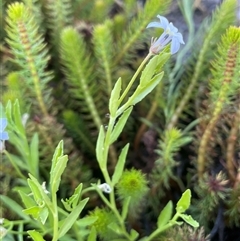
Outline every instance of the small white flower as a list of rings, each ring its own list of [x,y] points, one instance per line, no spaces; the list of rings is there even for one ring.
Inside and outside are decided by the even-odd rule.
[[[110,193],[112,190],[112,188],[108,185],[110,184],[104,183],[99,185],[98,184],[98,188],[104,192],[106,193]]]
[[[43,182],[42,185],[42,187],[45,193],[47,194],[51,193],[46,189],[46,182]]]

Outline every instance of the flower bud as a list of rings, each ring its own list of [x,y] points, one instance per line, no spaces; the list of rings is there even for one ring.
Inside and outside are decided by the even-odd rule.
[[[96,207],[94,210],[89,213],[89,217],[95,217],[98,219],[90,226],[95,228],[98,235],[101,239],[102,240],[111,240],[115,237],[116,239],[116,234],[110,229],[108,227],[109,224],[116,222],[116,219],[112,212],[106,209],[102,208],[103,209]]]
[[[124,200],[128,198],[129,197],[131,197],[130,202],[129,211],[131,215],[134,215],[138,209],[145,195],[147,194],[148,190],[147,182],[146,177],[140,170],[131,169],[124,172],[119,182],[116,186],[118,195],[119,195],[120,199]]]

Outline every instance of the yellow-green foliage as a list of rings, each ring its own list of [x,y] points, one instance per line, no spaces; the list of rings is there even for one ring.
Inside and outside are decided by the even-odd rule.
[[[235,27],[230,27],[222,38],[221,42],[218,48],[218,53],[216,59],[213,63],[213,77],[210,83],[210,91],[211,99],[209,104],[211,109],[211,114],[209,122],[205,130],[200,143],[198,155],[198,173],[200,176],[203,174],[205,165],[206,165],[207,146],[209,145],[210,138],[216,125],[222,111],[225,106],[226,109],[229,105],[231,100],[235,100],[237,95],[239,91],[239,85],[240,75],[239,71],[240,65],[240,32],[239,28]]]
[[[47,65],[49,60],[49,55],[47,54],[46,45],[44,42],[43,38],[38,32],[39,27],[32,14],[27,7],[26,7],[21,3],[17,2],[11,5],[10,5],[7,12],[8,16],[6,20],[8,26],[6,28],[8,37],[7,42],[9,45],[14,56],[13,61],[20,67],[20,71],[22,78],[25,82],[25,85],[33,99],[32,100],[36,99],[35,108],[37,107],[41,111],[44,116],[48,115],[46,104],[50,105],[50,92],[51,90],[47,84],[52,77],[50,72],[46,70]]]
[[[20,103],[22,113],[15,111],[18,116],[18,123],[21,123],[21,114],[28,113],[29,117],[24,135],[24,143],[32,143],[25,152],[13,124],[9,122],[8,131],[17,141],[8,140],[7,147],[12,153],[8,156],[16,169],[13,176],[6,174],[7,183],[19,184],[19,178],[26,178],[28,170],[25,166],[26,161],[33,163],[28,149],[38,150],[34,157],[39,162],[39,167],[31,167],[43,181],[48,180],[49,161],[57,143],[64,138],[65,151],[69,156],[69,164],[63,176],[58,196],[65,196],[81,182],[89,184],[92,170],[98,179],[103,179],[97,165],[95,150],[96,138],[100,125],[102,134],[116,128],[121,116],[107,125],[109,118],[109,98],[116,81],[121,77],[121,95],[134,74],[150,44],[151,30],[144,31],[146,27],[158,14],[166,15],[172,0],[148,0],[144,6],[137,5],[137,0],[116,1],[112,0],[66,0],[48,1],[26,0],[10,4],[0,0],[0,6],[4,6],[0,19],[6,20],[0,28],[1,36],[0,50],[3,57],[1,102],[5,105],[9,99],[13,104],[16,98],[15,107]],[[116,137],[118,145],[100,150],[99,155],[104,154],[104,161],[110,165],[104,168],[103,176],[108,168],[113,172],[120,150],[120,144],[137,140],[134,151],[130,144],[127,166],[137,166],[142,169],[146,168],[149,175],[145,175],[139,170],[124,171],[122,177],[116,187],[120,201],[115,203],[114,193],[108,194],[116,207],[123,205],[122,215],[124,220],[120,225],[134,234],[133,230],[127,219],[127,212],[137,213],[143,197],[150,186],[149,201],[157,213],[163,197],[174,185],[174,192],[197,185],[196,192],[200,201],[197,206],[200,220],[206,227],[215,217],[220,202],[227,208],[228,225],[240,225],[239,205],[239,193],[237,173],[236,153],[239,149],[239,117],[240,55],[240,29],[233,26],[235,21],[236,0],[225,0],[201,26],[199,32],[195,33],[191,1],[184,1],[186,22],[189,26],[190,38],[184,38],[186,48],[173,57],[166,68],[161,85],[146,100],[131,108],[132,114],[122,134]],[[114,236],[110,226],[114,220],[112,211],[102,208],[96,208],[89,216],[98,218],[91,228],[93,236],[97,233],[102,239],[109,240]],[[203,232],[186,231],[187,235],[181,230],[179,235],[170,240],[190,239],[205,240]],[[222,173],[214,175],[210,173],[214,159],[218,163],[226,161],[222,168],[227,171],[226,178]],[[137,82],[131,86],[129,93],[121,99],[122,103],[128,99]],[[76,236],[80,233],[78,229],[82,224],[77,223],[73,228]],[[88,208],[99,205],[95,197]],[[193,168],[192,159],[197,168],[188,173],[188,167]],[[199,182],[193,182],[195,175],[198,170]],[[183,154],[181,148],[187,145],[187,154]],[[149,125],[153,134],[145,135]],[[8,163],[4,161],[4,171],[8,168]],[[114,176],[110,172],[108,181]],[[219,148],[211,151],[212,146]],[[140,127],[142,119],[145,125]],[[34,133],[39,133],[39,139]],[[150,155],[147,149],[152,149]],[[233,189],[227,189],[226,184]],[[13,63],[8,64],[9,58]],[[3,38],[6,34],[6,43]],[[164,51],[168,51],[169,45]]]

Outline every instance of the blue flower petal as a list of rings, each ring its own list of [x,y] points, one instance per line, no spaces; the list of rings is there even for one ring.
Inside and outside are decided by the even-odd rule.
[[[7,132],[0,132],[0,140],[8,140],[9,138],[9,137]]]
[[[153,27],[158,28],[162,28],[161,24],[158,22],[152,22],[148,24],[146,28],[150,28]]]
[[[185,44],[184,40],[183,42],[183,37],[181,33],[176,33],[175,36],[181,44]]]
[[[0,132],[3,132],[7,125],[7,119],[5,118],[0,118]]]
[[[180,43],[177,38],[173,38],[172,40],[171,47],[171,54],[175,54],[177,51],[178,53],[178,51],[180,48]]]
[[[178,29],[171,23],[170,22],[169,26],[168,26],[170,31],[174,33],[177,33],[178,31]]]
[[[163,29],[166,30],[167,26],[168,28],[169,22],[170,21],[166,20],[168,19],[162,16],[158,15],[156,16],[160,19],[160,23]]]

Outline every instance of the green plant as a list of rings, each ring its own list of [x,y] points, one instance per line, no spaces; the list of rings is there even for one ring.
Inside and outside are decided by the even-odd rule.
[[[1,27],[0,49],[1,53],[1,96],[0,117],[8,120],[7,131],[10,140],[1,139],[1,178],[3,185],[0,198],[2,215],[5,219],[0,219],[1,235],[8,239],[22,239],[29,235],[35,240],[135,240],[173,240],[186,239],[207,240],[202,228],[193,230],[180,224],[184,221],[196,228],[198,224],[189,214],[195,217],[212,239],[217,229],[222,232],[220,224],[224,223],[227,228],[239,227],[239,164],[237,160],[239,149],[239,47],[239,28],[234,27],[235,21],[236,0],[225,0],[214,12],[211,17],[204,20],[198,31],[195,30],[193,1],[179,0],[178,4],[189,31],[188,39],[182,36],[167,19],[161,16],[169,11],[170,1],[148,0],[142,7],[133,0],[119,1],[108,0],[78,1],[63,0],[53,1],[27,1],[11,3],[3,0],[0,5],[4,7],[0,18],[6,20]],[[149,43],[149,32],[145,27],[157,27],[152,36],[161,36],[152,39],[149,54],[146,47]],[[193,203],[189,209],[191,194],[190,189],[194,190]],[[185,43],[177,54],[170,58],[170,54],[178,51],[181,43]],[[157,15],[158,20],[148,24]],[[175,215],[172,207],[177,203]],[[179,235],[174,235],[176,229]]]

